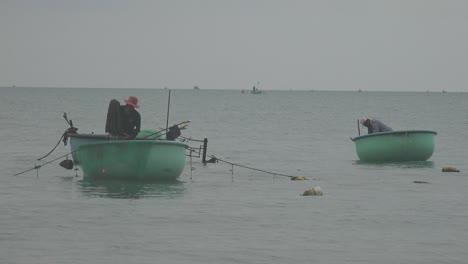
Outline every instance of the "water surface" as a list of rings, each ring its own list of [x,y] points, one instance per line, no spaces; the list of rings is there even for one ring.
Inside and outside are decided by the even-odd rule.
[[[121,101],[133,94],[140,99],[143,128],[165,128],[168,90],[112,89],[65,89],[1,88],[0,93],[0,263],[309,263],[466,263],[468,238],[468,165],[468,114],[467,93],[341,92],[303,91],[266,91],[261,95],[243,94],[239,91],[172,90],[169,124],[190,120],[189,129],[182,131],[184,136],[196,139],[208,138],[208,152],[227,161],[287,175],[305,175],[309,181],[290,181],[288,177],[277,176],[237,167],[222,163],[202,165],[200,159],[187,160],[186,168],[178,181],[170,183],[153,183],[83,180],[81,171],[68,171],[58,166],[58,161],[17,176],[12,175],[42,163],[36,160],[55,146],[68,125],[61,117],[65,111],[81,133],[103,133],[108,102],[114,98]],[[356,119],[364,115],[378,118],[394,129],[417,129],[437,131],[435,153],[428,162],[373,164],[358,162],[353,143],[349,138],[357,135]],[[299,195],[313,186],[320,186],[325,194],[320,197],[306,197]],[[68,153],[69,148],[61,143],[47,161]],[[441,173],[443,166],[456,166],[461,173]],[[428,184],[417,184],[413,181],[424,181]]]

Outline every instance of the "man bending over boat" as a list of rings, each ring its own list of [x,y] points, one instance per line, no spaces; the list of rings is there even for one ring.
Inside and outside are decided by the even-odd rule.
[[[392,128],[391,128],[380,121],[375,119],[372,119],[365,117],[359,119],[359,123],[363,126],[367,127],[368,129],[368,134],[393,131]]]

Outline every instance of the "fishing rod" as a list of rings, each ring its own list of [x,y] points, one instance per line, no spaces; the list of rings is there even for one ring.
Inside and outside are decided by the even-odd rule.
[[[179,130],[183,130],[187,128],[188,124],[192,121],[184,121],[182,122],[181,122],[172,126],[172,127],[163,129],[160,130],[152,133],[143,137],[143,138],[147,138],[158,134],[161,132],[171,130],[171,128],[174,127],[178,127]],[[165,132],[167,133],[161,135],[165,135],[170,132]]]

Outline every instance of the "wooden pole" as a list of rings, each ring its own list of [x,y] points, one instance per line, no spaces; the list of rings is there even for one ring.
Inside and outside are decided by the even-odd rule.
[[[359,118],[357,121],[358,130],[358,134],[360,137],[360,129]]]
[[[170,106],[170,102],[171,90],[169,90],[168,100],[167,113],[166,127],[166,131],[168,131],[169,115]]]
[[[207,146],[208,141],[207,138],[204,138],[203,152],[202,161],[203,164],[206,164],[206,160]]]

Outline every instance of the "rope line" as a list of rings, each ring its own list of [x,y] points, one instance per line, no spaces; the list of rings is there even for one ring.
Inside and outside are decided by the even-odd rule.
[[[76,134],[76,133],[78,129],[72,126],[72,122],[67,120],[67,122],[69,122],[71,126],[71,127],[66,130],[65,131],[57,143],[54,148],[45,155],[43,157],[36,159],[39,160],[39,161],[50,155],[57,147],[60,143],[62,140],[64,144],[66,147],[68,140],[68,134]],[[63,116],[66,117],[66,114]]]
[[[27,172],[31,171],[35,169],[37,169],[37,170],[44,166],[53,162],[59,159],[67,156],[72,154],[76,152],[77,151],[73,151],[71,152],[59,157],[52,160],[44,163],[40,165],[36,165],[32,168],[21,172],[19,173],[14,174],[13,176],[15,176],[26,173]]]
[[[207,155],[207,157],[208,157],[216,159],[216,160],[230,165],[252,170],[261,172],[277,176],[280,176],[292,178],[296,176],[279,173],[268,171],[261,169],[256,168],[248,166],[230,162],[216,157],[217,156],[211,155]],[[192,149],[191,152],[194,152],[200,155],[200,152],[198,152],[194,149]]]
[[[268,171],[261,169],[255,168],[248,166],[243,165],[230,162],[216,157],[211,155],[207,155],[210,157],[214,158],[219,161],[222,162],[229,164],[233,166],[241,167],[247,169],[248,169],[265,173],[277,176],[289,177],[290,178],[294,177],[294,176]]]
[[[64,136],[66,132],[65,132],[61,137],[57,143],[54,148],[45,155],[43,157],[36,159],[39,161],[45,158],[51,154],[58,146],[64,137]]]

